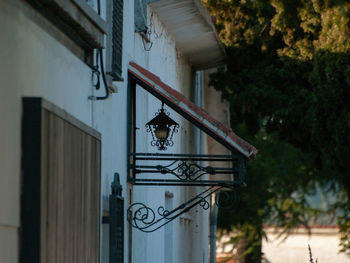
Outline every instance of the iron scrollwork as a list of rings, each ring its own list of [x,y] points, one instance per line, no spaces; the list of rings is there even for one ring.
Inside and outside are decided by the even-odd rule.
[[[171,174],[175,176],[180,180],[187,181],[194,181],[198,179],[202,176],[206,174],[210,174],[210,175],[214,174],[214,170],[212,167],[208,166],[204,167],[205,166],[201,166],[194,162],[190,162],[185,160],[177,160],[175,161],[174,161],[170,164],[166,166],[159,165],[155,167],[157,168],[160,173],[165,174]]]
[[[244,184],[243,183],[241,170],[238,165],[240,161],[237,156],[231,155],[208,155],[182,154],[132,153],[132,162],[130,166],[133,173],[129,180],[132,184],[139,185],[161,184],[172,185],[184,185],[193,186],[202,184],[202,186],[240,185]],[[215,177],[209,177],[205,178],[206,175],[215,175]],[[205,165],[210,164],[209,167]]]
[[[206,210],[210,208],[210,203],[208,197],[215,194],[215,204],[222,209],[232,209],[239,200],[236,191],[238,187],[244,185],[242,173],[243,158],[233,154],[227,155],[174,154],[145,153],[131,153],[132,161],[131,166],[133,173],[129,180],[135,185],[149,185],[196,186],[207,187],[204,191],[172,210],[168,210],[163,206],[153,208],[141,202],[131,204],[128,209],[128,220],[132,227],[146,233],[153,232],[172,221],[196,206],[201,207]],[[215,175],[215,178],[204,178],[203,180],[204,175]],[[202,164],[211,163],[210,167]],[[232,179],[227,178],[232,174]],[[170,178],[173,176],[177,178]]]
[[[219,196],[223,195],[227,197],[226,195],[225,186],[219,187],[212,187],[208,188],[188,201],[180,205],[171,211],[167,210],[162,206],[159,207],[155,210],[144,204],[139,202],[133,204],[129,206],[128,211],[128,220],[131,225],[135,228],[143,232],[149,233],[157,230],[163,226],[169,223],[184,213],[188,212],[189,210],[198,205],[206,210],[210,208],[210,204],[207,199],[210,196],[215,193],[218,193]],[[220,202],[220,198],[217,198],[216,204],[220,207],[223,207]],[[235,191],[234,187],[229,189],[232,191]],[[232,202],[236,201],[236,199],[231,199]],[[225,208],[233,207],[233,205],[230,206]],[[225,199],[226,201],[229,199]]]
[[[240,202],[240,200],[237,192],[235,188],[230,187],[229,190],[220,190],[218,194],[215,197],[215,203],[220,209],[227,210],[231,209]]]

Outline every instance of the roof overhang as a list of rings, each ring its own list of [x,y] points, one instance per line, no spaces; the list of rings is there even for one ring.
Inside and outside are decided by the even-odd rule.
[[[248,158],[255,158],[258,151],[255,147],[251,145],[236,135],[231,128],[224,125],[213,118],[207,112],[190,101],[185,96],[161,81],[161,79],[157,76],[135,63],[130,61],[128,70],[130,78],[131,77],[150,93],[166,104],[171,108],[224,146],[233,152],[237,152]]]
[[[151,2],[149,5],[157,14],[159,18],[169,32],[175,39],[177,49],[183,53],[188,59],[191,64],[195,69],[199,70],[211,68],[224,64],[225,52],[223,46],[220,41],[210,15],[206,9],[202,4],[200,0],[157,0]]]

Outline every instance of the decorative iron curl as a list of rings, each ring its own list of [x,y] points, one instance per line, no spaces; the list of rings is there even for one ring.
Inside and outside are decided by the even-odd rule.
[[[153,132],[151,132],[152,136],[152,141],[151,139],[150,145],[153,147],[157,147],[159,151],[160,150],[167,150],[167,147],[171,147],[175,144],[173,143],[175,142],[167,140],[163,141],[157,140],[159,139],[154,138]],[[151,128],[147,128],[147,130],[145,131],[150,132],[151,130]]]
[[[127,216],[128,220],[132,225],[132,226],[141,230],[146,228],[150,225],[156,223],[156,216],[153,210],[149,207],[142,203],[135,203],[128,207],[127,213],[128,211]],[[133,214],[129,212],[132,211],[135,210]]]
[[[229,190],[222,190],[218,191],[218,194],[216,194],[215,199],[215,204],[221,209],[227,210],[232,208],[239,203],[239,197],[234,187],[230,187]]]
[[[174,132],[172,133],[177,133],[179,130],[180,125],[179,127],[179,125],[175,125],[174,128]]]
[[[155,141],[155,145],[158,149],[159,150],[167,150],[167,147],[171,146],[170,145],[169,141],[167,140],[163,141],[157,140]],[[152,144],[153,140],[151,143],[151,146],[155,146],[153,145]]]
[[[156,230],[170,222],[181,214],[184,212],[175,213],[180,209],[178,208],[171,211],[167,210],[162,206],[158,207],[157,211],[158,215],[157,216],[153,209],[149,207],[142,203],[135,203],[131,205],[127,210],[128,216],[127,218],[130,224],[135,228],[147,233],[156,231]]]
[[[199,204],[204,210],[205,210],[209,209],[210,205],[210,203],[204,198],[202,198]]]
[[[164,108],[160,108],[162,109],[158,109],[155,113],[154,115],[156,116],[160,114],[162,112],[163,112],[168,116],[170,116],[170,112],[166,109]]]
[[[146,124],[145,127],[146,127],[146,131],[147,133],[151,133],[152,138],[151,142],[151,146],[155,146],[155,142],[158,140],[155,139],[154,132],[151,126]]]
[[[170,214],[171,216],[171,212],[168,210],[167,210],[162,206],[160,206],[157,210],[158,214],[161,216],[162,216],[167,219],[171,219]]]
[[[178,167],[173,170],[174,173],[176,169],[177,174],[179,179],[187,180],[191,180],[196,172],[196,168],[194,163],[189,163],[185,161],[183,162],[177,166]]]

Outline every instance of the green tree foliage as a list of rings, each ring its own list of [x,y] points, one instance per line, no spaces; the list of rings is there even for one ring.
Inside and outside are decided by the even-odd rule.
[[[350,62],[350,1],[331,0],[203,0],[216,19],[218,31],[227,51],[227,67],[212,76],[212,83],[230,101],[232,127],[260,150],[257,161],[249,163],[248,187],[242,190],[242,203],[238,211],[220,221],[222,226],[246,229],[254,226],[256,235],[248,240],[246,252],[252,246],[259,246],[258,240],[263,236],[262,223],[267,220],[283,225],[287,231],[294,226],[308,223],[310,215],[316,216],[318,212],[310,207],[304,195],[315,192],[315,182],[333,192],[338,198],[333,207],[345,211],[338,219],[342,236],[343,251],[350,251],[350,206],[348,200],[350,196]]]

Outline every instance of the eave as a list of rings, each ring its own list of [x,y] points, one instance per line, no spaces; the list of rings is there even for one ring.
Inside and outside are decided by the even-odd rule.
[[[201,70],[216,67],[224,63],[225,54],[223,46],[219,39],[210,15],[206,9],[202,4],[200,0],[159,0],[149,3],[150,7],[156,12],[160,20],[175,40],[177,49],[187,57],[191,65],[197,70]]]

